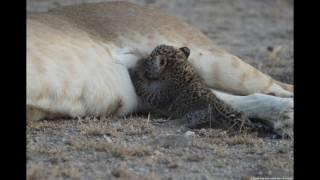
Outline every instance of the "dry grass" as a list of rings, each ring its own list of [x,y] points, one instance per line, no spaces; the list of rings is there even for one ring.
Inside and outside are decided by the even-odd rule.
[[[80,123],[78,128],[82,134],[90,136],[101,136],[106,135],[116,137],[124,135],[137,136],[139,136],[149,134],[154,135],[155,133],[155,128],[151,123],[150,124],[148,119],[140,118],[131,118],[117,119],[115,122],[115,119],[109,120],[111,119],[98,120],[94,118],[92,119],[89,118],[85,119],[80,119]],[[116,122],[118,123],[113,123]]]
[[[169,154],[164,154],[160,152],[157,150],[155,150],[152,156],[144,157],[146,158],[141,159],[140,163],[144,164],[148,166],[152,169],[158,165],[161,164],[167,165],[165,166],[170,169],[174,169],[179,167],[179,165],[175,156],[167,155]]]
[[[64,149],[62,148],[52,147],[42,146],[38,146],[34,145],[32,146],[28,146],[27,157],[27,158],[31,158],[29,157],[36,154],[40,155],[38,154],[44,155],[48,158],[50,162],[55,164],[56,163],[63,161],[67,161],[68,159],[64,153]]]
[[[178,168],[179,166],[177,162],[177,159],[170,156],[167,156],[163,155],[159,157],[158,157],[156,162],[160,164],[165,164],[168,168],[173,169]]]
[[[200,149],[207,149],[205,148],[213,149],[213,146],[212,145],[207,143],[200,140],[196,140],[198,141],[193,141],[192,144],[192,146]]]
[[[110,142],[103,142],[105,141],[100,142],[96,142],[86,141],[87,142],[72,140],[68,140],[67,143],[68,144],[72,146],[78,150],[93,150],[103,152],[107,152],[111,153],[114,157],[122,158],[123,159],[127,159],[135,157],[140,157],[150,155],[150,151],[144,146],[128,147]]]
[[[153,173],[149,173],[151,174],[146,175],[141,178],[143,180],[160,180],[159,176],[158,176]]]
[[[240,144],[256,146],[257,145],[263,145],[264,141],[262,139],[252,135],[246,134],[241,134],[243,135],[234,136],[226,139],[226,143],[229,145],[236,145]]]
[[[45,120],[41,121],[28,121],[27,124],[27,128],[29,128],[33,130],[44,130],[50,128],[50,129],[54,129],[61,128],[62,127],[61,123],[59,123],[56,121],[52,122],[54,121],[48,121]]]
[[[125,166],[120,166],[116,168],[111,171],[111,174],[115,177],[120,179],[127,180],[135,178],[135,179],[137,178],[135,174],[128,170],[129,169]]]
[[[266,163],[267,163],[272,167],[284,168],[288,166],[289,166],[288,158],[287,157],[285,158],[281,157],[277,156],[279,157],[266,157]]]
[[[209,144],[224,145],[232,145],[230,146],[237,145],[246,145],[257,146],[263,145],[264,141],[260,138],[255,135],[257,134],[242,134],[230,136],[226,134],[221,134],[217,137],[218,136],[211,136],[211,135],[206,138],[205,137],[205,142]]]
[[[119,165],[111,171],[111,175],[116,178],[111,178],[113,179],[117,178],[115,179],[130,180],[158,180],[160,179],[156,174],[152,172],[143,174],[138,174],[131,170],[130,169],[126,163],[122,163]]]
[[[153,173],[148,174],[140,176],[129,170],[127,166],[125,165],[119,165],[121,166],[117,167],[111,171],[111,175],[117,179],[126,180],[159,180],[160,178]]]
[[[42,153],[48,155],[55,155],[59,154],[58,155],[62,153],[63,151],[63,149],[61,148],[52,147],[42,146],[32,146],[27,148],[30,149],[28,150],[38,153]]]
[[[229,152],[227,148],[228,147],[222,146],[216,146],[214,149],[215,154],[219,157],[222,158],[224,158],[228,156],[228,152]]]
[[[61,167],[60,165],[48,166],[41,164],[31,163],[33,164],[28,165],[27,168],[27,179],[30,180],[38,180],[51,178],[56,179],[62,178],[63,179],[68,178],[75,179],[79,179],[80,175],[79,171],[75,168],[70,166],[71,167]]]
[[[102,123],[89,123],[87,124],[81,124],[78,129],[80,130],[81,134],[87,135],[90,136],[101,136],[105,135],[109,136],[116,137],[120,134],[119,133],[116,128],[113,128],[106,124]]]
[[[250,176],[243,176],[242,175],[241,180],[252,180],[252,177]]]
[[[156,129],[149,121],[149,119],[141,118],[129,118],[131,119],[126,119],[122,121],[121,122],[121,128],[125,133],[125,135],[135,136],[135,135],[139,136],[147,134],[154,135],[155,135],[155,129]]]
[[[227,131],[220,129],[202,129],[198,130],[194,130],[198,133],[198,135],[202,137],[215,138],[224,138],[228,136]]]

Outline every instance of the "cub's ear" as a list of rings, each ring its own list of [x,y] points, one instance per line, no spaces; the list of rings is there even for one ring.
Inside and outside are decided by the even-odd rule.
[[[186,58],[188,58],[190,54],[190,49],[187,47],[180,47],[182,48],[178,48],[185,54]]]

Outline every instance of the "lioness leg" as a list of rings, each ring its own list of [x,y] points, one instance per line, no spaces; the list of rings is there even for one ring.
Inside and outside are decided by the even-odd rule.
[[[33,122],[45,119],[53,119],[61,117],[63,117],[64,116],[58,113],[54,113],[47,111],[44,110],[40,108],[28,105],[26,111],[27,109],[27,123],[32,122]]]
[[[228,104],[242,112],[243,114],[249,118],[253,118],[258,119],[264,122],[280,134],[292,135],[293,131],[293,125],[294,121],[293,116],[293,98],[284,98],[278,97],[257,93],[247,96],[238,96],[232,95],[225,93],[220,92],[216,90],[212,90],[215,94],[215,95]]]
[[[191,54],[189,60],[194,67],[198,74],[204,79],[206,84],[211,88],[218,89],[222,91],[237,95],[249,95],[255,93],[259,93],[272,95],[280,97],[293,97],[293,85],[291,85],[277,81],[273,79],[268,75],[263,73],[254,67],[246,63],[239,58],[217,47],[211,49],[207,51],[202,50],[195,47],[190,47],[192,53]]]

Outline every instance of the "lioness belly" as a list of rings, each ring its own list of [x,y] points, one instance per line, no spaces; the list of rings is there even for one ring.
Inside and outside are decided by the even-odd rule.
[[[135,93],[126,67],[114,61],[110,53],[97,42],[93,41],[86,33],[67,25],[59,31],[36,20],[29,19],[27,31],[27,108],[28,118],[42,119],[38,117],[46,116],[44,112],[64,114],[72,117],[90,115],[123,115],[133,111],[137,106],[137,97]],[[34,113],[38,107],[40,113]],[[57,18],[52,20],[60,21]]]

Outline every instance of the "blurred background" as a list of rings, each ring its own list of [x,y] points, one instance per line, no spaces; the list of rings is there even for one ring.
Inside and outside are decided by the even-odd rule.
[[[224,48],[260,70],[270,75],[275,79],[293,84],[293,0],[243,0],[239,1],[235,0],[172,0],[168,1],[154,0],[127,0],[134,3],[156,7],[171,14],[176,16],[192,25],[197,27],[214,41],[218,45]],[[27,0],[27,12],[42,12],[56,7],[93,2],[106,2],[112,0]]]

